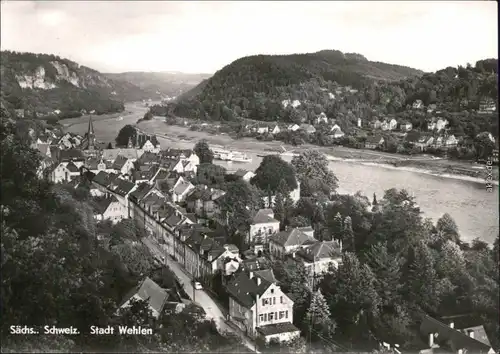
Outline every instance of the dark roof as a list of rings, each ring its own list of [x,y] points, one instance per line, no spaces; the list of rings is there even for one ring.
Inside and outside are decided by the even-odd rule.
[[[71,149],[65,150],[60,150],[59,155],[59,157],[61,161],[74,160],[84,160],[84,158],[83,154],[80,150],[72,148]]]
[[[128,160],[127,158],[122,155],[118,155],[114,161],[112,167],[113,169],[117,170],[121,170],[125,164]]]
[[[148,301],[150,307],[161,313],[169,294],[166,290],[161,288],[161,287],[148,277],[137,287],[131,290],[127,295],[122,302],[121,306],[128,301],[134,296],[136,295],[143,300]]]
[[[294,332],[301,331],[291,323],[289,322],[285,322],[283,323],[279,323],[262,326],[258,327],[257,330],[260,333],[265,336],[268,336],[277,334],[282,333]]]
[[[117,177],[109,186],[108,188],[115,193],[116,193],[122,196],[126,196],[135,186],[135,184]]]
[[[371,137],[367,137],[366,141],[367,143],[378,144],[381,142],[379,141],[383,138],[380,136],[369,136]]]
[[[272,209],[259,209],[255,214],[252,219],[252,224],[258,224],[267,223],[280,222],[269,215],[274,215],[274,213]]]
[[[158,163],[160,162],[160,158],[159,155],[153,153],[148,151],[144,152],[138,160],[137,160],[139,164],[147,164]]]
[[[155,175],[158,169],[157,167],[153,166],[148,170],[146,171],[138,171],[134,172],[133,176],[135,180],[151,180]]]
[[[233,174],[239,177],[244,177],[247,173],[251,172],[243,169],[239,169]]]
[[[275,277],[274,273],[272,269],[265,269],[261,270],[258,270],[254,271],[254,274],[259,277],[266,280],[271,283],[276,283],[277,281]]]
[[[312,244],[312,245],[298,251],[297,255],[303,258],[308,261],[315,261],[328,258],[341,258],[341,252],[340,245],[335,241],[319,241]]]
[[[100,171],[100,172],[96,174],[92,181],[102,186],[107,187],[110,183],[111,182],[109,174],[103,171]]]
[[[305,242],[310,240],[314,240],[314,238],[304,233],[295,227],[294,229],[285,230],[278,233],[269,237],[270,242],[276,243],[282,246],[286,246],[301,245]]]
[[[71,161],[66,165],[66,167],[69,171],[74,173],[79,172],[79,170],[77,166]]]
[[[193,154],[193,151],[189,149],[169,149],[161,151],[161,155],[164,157],[172,159],[176,159],[183,155],[187,158]]]
[[[443,323],[425,314],[421,314],[421,318],[420,331],[422,335],[427,336],[432,333],[437,333],[438,334],[435,338],[435,344],[444,345],[448,347],[453,351],[457,351],[460,349],[465,349],[469,352],[478,353],[487,353],[491,348],[491,346],[484,343],[463,333],[462,332]]]
[[[102,215],[108,208],[111,203],[116,202],[117,202],[117,200],[114,196],[109,198],[100,198],[96,200],[95,199],[93,204],[94,208],[94,212],[97,214]]]
[[[146,183],[142,183],[138,185],[137,189],[130,194],[130,197],[135,200],[140,201],[153,187],[149,185]]]
[[[257,277],[250,279],[249,275],[244,272],[242,272],[237,275],[235,279],[228,284],[226,288],[230,296],[236,301],[240,304],[247,308],[251,308],[255,302],[255,296],[257,295],[261,296],[269,287],[271,283],[264,279],[260,278],[261,280],[260,285],[257,285]]]

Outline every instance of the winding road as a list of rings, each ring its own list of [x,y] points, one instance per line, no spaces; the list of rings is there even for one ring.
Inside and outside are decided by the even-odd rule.
[[[258,353],[254,344],[240,329],[226,321],[223,310],[219,306],[204,290],[193,290],[193,282],[192,278],[183,268],[179,263],[174,260],[152,241],[144,237],[143,242],[150,250],[153,254],[161,259],[165,258],[165,263],[178,279],[191,300],[202,307],[206,314],[207,319],[212,319],[216,324],[220,334],[232,333],[241,338],[243,344],[249,349]]]

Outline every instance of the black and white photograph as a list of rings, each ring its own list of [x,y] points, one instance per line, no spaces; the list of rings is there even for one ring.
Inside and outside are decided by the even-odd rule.
[[[0,196],[1,249],[0,340],[2,353],[243,353],[494,354],[500,351],[499,208],[498,5],[496,1],[279,1],[1,0],[0,115],[1,119]]]

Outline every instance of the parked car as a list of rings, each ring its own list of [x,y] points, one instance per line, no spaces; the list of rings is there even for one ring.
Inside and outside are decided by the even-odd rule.
[[[194,288],[197,290],[201,290],[203,288],[200,282],[195,282],[194,284]]]

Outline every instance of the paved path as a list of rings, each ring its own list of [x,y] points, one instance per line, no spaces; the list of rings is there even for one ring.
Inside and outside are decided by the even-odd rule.
[[[244,333],[235,326],[229,325],[226,322],[223,312],[215,301],[203,290],[193,290],[193,285],[191,276],[187,273],[179,263],[175,261],[163,251],[155,243],[148,239],[144,238],[143,242],[150,250],[153,254],[161,259],[165,258],[166,264],[179,280],[185,291],[191,299],[194,302],[201,306],[205,311],[207,318],[214,320],[220,333],[232,333],[240,337],[244,345],[251,350],[256,352],[255,345]]]

